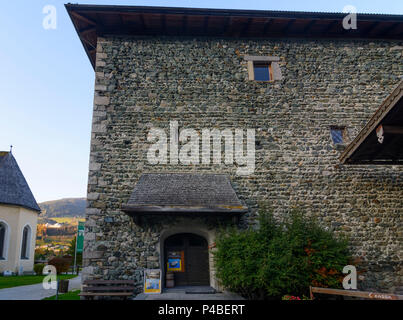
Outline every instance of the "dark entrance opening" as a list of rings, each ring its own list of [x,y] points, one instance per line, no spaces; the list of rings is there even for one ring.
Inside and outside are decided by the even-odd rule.
[[[169,237],[164,241],[165,270],[167,270],[168,258],[171,252],[181,253],[182,264],[183,266],[181,271],[174,272],[174,276],[175,286],[210,286],[209,266],[208,243],[203,237],[194,234],[186,233],[181,233]]]

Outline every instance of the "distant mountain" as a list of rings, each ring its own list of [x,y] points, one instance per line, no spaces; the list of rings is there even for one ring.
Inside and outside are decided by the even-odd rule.
[[[86,199],[84,198],[68,198],[40,203],[39,204],[42,211],[41,217],[45,218],[64,217],[85,217]]]

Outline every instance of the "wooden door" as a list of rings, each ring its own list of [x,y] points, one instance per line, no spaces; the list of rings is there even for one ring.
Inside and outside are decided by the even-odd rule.
[[[184,263],[184,272],[175,272],[174,276],[175,286],[206,286],[210,285],[209,268],[208,246],[207,241],[202,237],[194,234],[184,233],[171,236],[165,240],[165,265],[167,265],[167,261],[168,252],[173,251],[183,251]]]

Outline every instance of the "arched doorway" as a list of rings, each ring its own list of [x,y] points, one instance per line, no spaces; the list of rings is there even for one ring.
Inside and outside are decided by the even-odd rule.
[[[206,239],[198,235],[189,233],[182,233],[169,236],[164,243],[164,248],[165,266],[168,265],[168,259],[174,255],[182,260],[181,263],[181,270],[174,273],[175,286],[210,286],[209,261],[208,244]]]

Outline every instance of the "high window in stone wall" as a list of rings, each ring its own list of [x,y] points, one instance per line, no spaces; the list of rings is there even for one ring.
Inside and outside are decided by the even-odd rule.
[[[273,79],[271,67],[270,63],[266,62],[261,62],[257,61],[253,63],[254,79],[254,80],[259,81],[269,81]]]
[[[247,62],[248,66],[248,76],[249,80],[268,82],[274,81],[282,79],[281,70],[279,64],[280,58],[272,56],[244,56],[244,58]]]
[[[335,145],[344,144],[345,144],[346,140],[346,129],[345,127],[333,126],[330,128],[330,132],[332,140]]]

